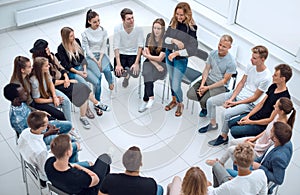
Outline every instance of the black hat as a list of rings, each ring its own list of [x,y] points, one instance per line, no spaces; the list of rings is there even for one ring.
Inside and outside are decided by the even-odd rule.
[[[34,46],[31,50],[30,48],[30,52],[33,53],[38,51],[45,50],[48,46],[48,42],[42,39],[37,39],[39,40],[35,41]]]

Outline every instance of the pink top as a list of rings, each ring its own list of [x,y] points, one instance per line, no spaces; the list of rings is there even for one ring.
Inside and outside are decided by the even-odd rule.
[[[273,126],[274,122],[276,122],[278,118],[278,113],[273,120],[273,121],[270,122],[266,128],[262,136],[256,140],[256,141],[255,145],[254,150],[257,155],[258,156],[262,156],[267,149],[272,145],[273,145],[273,142],[270,137],[271,137],[271,130]]]

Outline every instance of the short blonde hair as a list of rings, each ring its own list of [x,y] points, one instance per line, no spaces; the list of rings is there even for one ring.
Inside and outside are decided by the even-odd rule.
[[[234,158],[237,165],[242,168],[249,168],[253,162],[254,158],[254,152],[252,146],[248,143],[241,143],[237,145],[234,151]]]

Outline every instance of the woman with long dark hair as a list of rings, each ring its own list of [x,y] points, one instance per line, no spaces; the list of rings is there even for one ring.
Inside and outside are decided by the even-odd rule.
[[[100,24],[100,19],[98,13],[90,9],[86,15],[86,19],[85,30],[82,34],[82,47],[86,53],[86,57],[88,65],[87,69],[89,69],[96,74],[100,74],[103,72],[107,82],[111,91],[114,87],[113,79],[111,71],[112,66],[110,62],[109,58],[106,53],[107,48],[106,44],[107,38],[107,32]]]
[[[144,94],[143,101],[138,111],[143,113],[147,109],[151,108],[154,102],[154,91],[153,93],[154,86],[154,82],[159,79],[163,79],[166,75],[165,54],[165,48],[162,47],[163,43],[163,37],[165,33],[165,21],[161,18],[157,18],[159,19],[154,20],[152,27],[152,32],[147,35],[145,47],[142,54],[146,59],[143,64],[143,69],[142,73],[144,78]]]
[[[38,57],[44,57],[48,59],[50,67],[49,68],[49,72],[52,78],[52,81],[56,89],[62,92],[69,98],[72,103],[80,108],[80,120],[82,123],[84,128],[90,128],[89,122],[85,116],[89,118],[94,118],[94,115],[89,108],[87,101],[91,91],[88,86],[82,83],[78,83],[75,79],[69,79],[67,72],[62,66],[59,62],[55,55],[51,52],[48,46],[48,42],[42,39],[38,39],[34,44],[34,47],[30,51],[34,60]]]

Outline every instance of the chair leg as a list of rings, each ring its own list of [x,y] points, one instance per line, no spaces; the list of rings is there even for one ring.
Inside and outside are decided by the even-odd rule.
[[[163,89],[162,100],[162,105],[164,103],[165,93],[165,91],[166,79],[164,79]]]
[[[141,89],[142,85],[141,87],[142,77],[141,79],[142,75],[141,72],[139,76],[139,80],[138,93],[139,99],[141,99]]]
[[[23,157],[20,155],[21,164],[21,168],[22,172],[23,181],[25,184],[26,178],[26,172],[23,161]]]
[[[115,85],[115,93],[117,93],[117,85],[118,87],[117,82],[117,77],[116,76],[114,77],[115,83],[114,81]]]
[[[194,110],[194,100],[192,103],[192,109],[191,114],[193,114]]]
[[[24,178],[23,178],[25,183],[26,189],[26,191],[27,195],[29,195],[29,191],[28,182],[27,174],[25,164],[23,159],[21,156],[21,166],[22,166],[24,170],[24,174],[23,172],[24,176]]]

